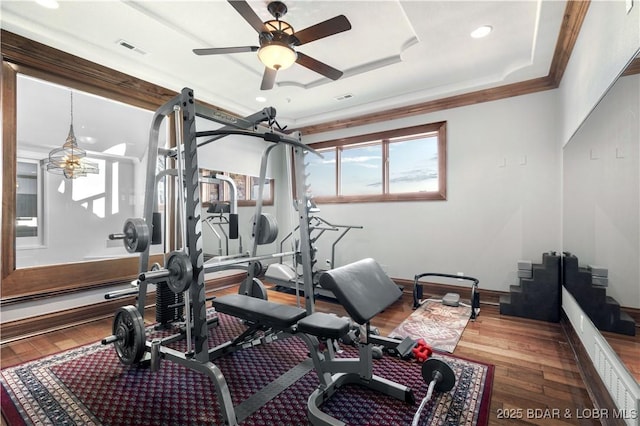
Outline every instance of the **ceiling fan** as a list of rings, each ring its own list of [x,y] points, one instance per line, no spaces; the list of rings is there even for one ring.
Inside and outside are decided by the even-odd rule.
[[[192,49],[196,55],[205,55],[250,52],[258,52],[258,56],[265,68],[261,85],[261,90],[269,90],[273,88],[277,71],[291,66],[294,62],[333,80],[338,80],[344,73],[303,53],[295,51],[294,47],[315,41],[351,29],[351,24],[343,14],[296,32],[290,24],[280,19],[287,13],[287,6],[278,0],[268,3],[267,9],[275,19],[263,22],[245,0],[227,0],[232,6],[259,34],[259,46],[247,46],[220,48],[212,48]]]

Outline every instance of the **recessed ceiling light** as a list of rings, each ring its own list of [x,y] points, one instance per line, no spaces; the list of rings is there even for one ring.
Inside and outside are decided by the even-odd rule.
[[[260,96],[259,96],[254,99],[258,102],[259,102],[263,103],[267,101],[266,97]]]
[[[59,8],[59,4],[57,0],[35,0],[37,4],[38,4],[43,7],[50,9],[55,9]]]
[[[491,33],[493,28],[491,27],[493,26],[485,25],[479,27],[470,33],[471,37],[476,38],[481,38],[485,37]]]

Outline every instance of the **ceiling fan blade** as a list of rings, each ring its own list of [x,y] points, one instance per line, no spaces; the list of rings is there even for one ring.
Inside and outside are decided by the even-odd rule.
[[[266,30],[263,22],[245,0],[228,0],[232,7],[259,33]]]
[[[344,15],[340,15],[299,31],[295,32],[295,36],[299,42],[297,45],[301,45],[342,32],[349,30],[352,28],[348,19]]]
[[[265,67],[265,69],[260,89],[263,90],[268,90],[272,89],[275,83],[275,79],[276,77],[277,71],[268,67]]]
[[[339,79],[343,74],[343,72],[332,67],[319,61],[300,52],[297,52],[297,58],[296,62],[301,65],[309,69],[325,76],[333,80]]]
[[[256,46],[242,46],[240,47],[213,48],[192,49],[194,54],[199,55],[206,55],[223,54],[236,53],[251,52],[255,52],[260,48]]]

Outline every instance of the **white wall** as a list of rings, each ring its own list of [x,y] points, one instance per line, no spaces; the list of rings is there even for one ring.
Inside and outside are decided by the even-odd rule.
[[[632,9],[628,14],[625,6],[628,2],[621,0],[614,1],[592,1],[590,5],[559,88],[562,120],[562,144],[566,143],[638,50],[640,46],[640,6],[636,0]]]
[[[562,123],[561,144],[566,144],[614,83],[618,76],[640,49],[640,6],[636,3],[628,14],[625,1],[597,2],[591,3],[559,88],[560,109],[562,114]],[[623,306],[637,306],[637,282],[632,282],[627,285],[634,288],[629,290],[612,290],[618,295]],[[615,122],[620,119],[617,112],[609,112],[615,121],[607,123],[612,126],[613,134],[601,133],[602,137],[611,139],[611,149],[615,150],[614,139],[619,139]],[[607,149],[601,140],[600,147],[593,147],[603,152],[595,154],[604,156]],[[577,248],[565,247],[576,253],[583,263]],[[597,262],[588,253],[587,260]],[[563,248],[570,242],[563,241]],[[586,247],[594,247],[594,252],[596,246],[591,244]],[[606,247],[601,247],[596,250],[601,250]],[[618,169],[616,165],[612,170]]]
[[[558,146],[557,97],[556,90],[538,93],[345,130],[339,135],[360,134],[447,120],[447,200],[393,203],[322,204],[320,215],[334,223],[364,225],[364,230],[352,230],[337,247],[336,266],[365,257],[372,257],[382,264],[388,274],[395,278],[412,279],[415,274],[424,272],[463,273],[479,279],[481,288],[508,291],[509,285],[517,284],[516,263],[520,258],[540,262],[543,251],[559,250],[560,154]],[[330,255],[331,237],[318,239],[318,257],[321,265]],[[302,137],[305,143],[336,138],[336,133]]]
[[[596,265],[609,268],[609,282],[607,294],[627,307],[640,308],[640,100],[640,75],[621,77],[593,111],[563,150],[563,250],[571,252],[577,256],[581,266]]]
[[[628,14],[625,6],[630,2],[621,1],[603,2],[590,2],[589,9],[559,88],[560,109],[562,114],[562,128],[560,141],[563,145],[568,143],[576,131],[605,94],[617,77],[640,48],[640,8],[637,2],[632,2],[633,7]],[[636,396],[638,393],[636,380],[622,365],[600,333],[586,318],[585,314],[568,292],[563,289],[562,308],[574,328],[593,363],[597,368],[594,346],[595,342],[608,349],[610,354],[607,358],[610,363],[620,367],[617,375],[627,383],[636,384]],[[603,382],[607,383],[611,380],[604,371],[598,370]],[[633,306],[634,300],[621,299],[622,306]],[[640,400],[635,396],[635,407],[640,406]],[[638,282],[628,284],[637,288]],[[637,419],[628,421],[638,424]],[[569,242],[563,241],[563,248]],[[562,206],[567,201],[563,199]],[[577,249],[566,247],[571,250]]]

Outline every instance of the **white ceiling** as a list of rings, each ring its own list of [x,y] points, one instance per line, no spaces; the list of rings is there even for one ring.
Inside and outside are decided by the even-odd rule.
[[[332,81],[297,64],[279,72],[273,91],[259,91],[263,68],[255,53],[203,56],[192,54],[193,48],[258,45],[258,33],[225,1],[61,1],[58,9],[46,9],[32,1],[3,0],[0,4],[2,28],[72,54],[176,91],[186,86],[193,88],[197,98],[242,115],[248,115],[267,106],[275,106],[280,124],[299,127],[350,117],[545,76],[549,71],[566,5],[566,1],[367,1],[319,1],[297,0],[285,1],[289,11],[283,19],[299,30],[341,14],[351,21],[352,30],[300,46],[298,50],[344,72],[340,80]],[[266,1],[248,1],[261,20],[271,19]],[[468,34],[480,25],[491,25],[494,31],[484,39],[474,39]],[[143,54],[119,46],[122,39],[147,53]],[[266,96],[266,103],[256,102],[256,96]],[[348,94],[353,96],[344,100],[335,99]]]

